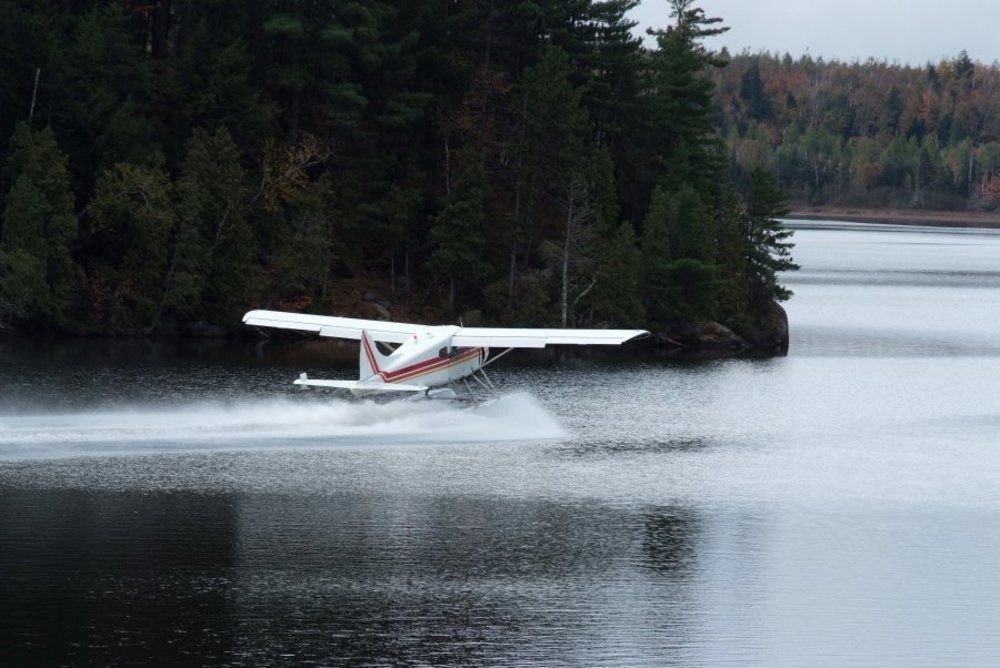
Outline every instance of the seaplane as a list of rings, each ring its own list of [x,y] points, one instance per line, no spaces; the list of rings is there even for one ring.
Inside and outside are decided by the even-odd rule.
[[[434,399],[474,399],[484,391],[489,395],[497,395],[497,388],[485,371],[486,367],[518,348],[543,348],[550,345],[617,345],[649,335],[647,330],[615,329],[552,329],[468,327],[452,325],[426,325],[254,309],[244,315],[243,322],[246,326],[299,331],[326,337],[359,341],[359,377],[357,381],[311,379],[304,372],[292,382],[300,387],[348,390],[353,396],[363,397],[391,393]],[[464,386],[464,394],[457,393],[454,388]]]

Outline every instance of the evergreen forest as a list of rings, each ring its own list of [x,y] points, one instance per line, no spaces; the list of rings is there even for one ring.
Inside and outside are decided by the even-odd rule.
[[[797,203],[957,210],[1000,211],[1000,67],[1000,63],[986,65],[972,61],[965,51],[953,58],[919,68],[876,61],[847,63],[769,54],[742,54],[732,59],[728,67],[710,71],[714,84],[718,126],[725,139],[735,181],[746,181],[752,171],[764,164]]]
[[[681,323],[719,321],[753,341],[788,295],[779,273],[793,269],[788,234],[775,219],[787,212],[779,181],[798,190],[801,182],[775,167],[774,127],[784,129],[785,98],[752,121],[725,115],[721,135],[719,103],[742,75],[703,42],[726,28],[690,0],[673,0],[647,47],[628,16],[639,0],[60,0],[0,0],[0,326],[9,333],[171,336],[199,331],[237,331],[244,311],[260,307],[400,320],[542,326],[644,326],[665,331]],[[923,151],[939,126],[927,126],[921,135],[904,135]],[[760,141],[759,156],[737,147],[733,158],[734,127],[740,142]],[[759,73],[768,100],[773,87],[762,59]],[[959,133],[957,115],[952,130],[957,145],[973,140]],[[952,74],[941,71],[941,90],[951,90]],[[894,128],[904,133],[911,118],[905,111]],[[830,141],[842,146],[844,129],[837,127]]]

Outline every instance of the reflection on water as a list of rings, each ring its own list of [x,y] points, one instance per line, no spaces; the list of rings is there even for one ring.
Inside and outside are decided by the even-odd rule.
[[[367,657],[383,662],[464,663],[504,656],[514,660],[548,661],[581,652],[595,660],[617,658],[638,649],[666,657],[683,638],[674,627],[666,637],[647,637],[636,623],[637,606],[649,613],[664,603],[680,612],[694,601],[680,588],[692,575],[698,519],[688,510],[658,509],[636,520],[615,509],[517,501],[427,499],[404,504],[388,499],[294,497],[57,492],[17,492],[4,501],[6,510],[21,509],[18,518],[0,515],[5,550],[0,554],[5,596],[2,619],[10,660],[83,663],[129,662],[153,655],[165,662],[190,662],[193,658],[254,663],[278,659],[326,662],[339,657]],[[656,576],[624,598],[620,588],[635,567],[654,569]],[[25,527],[42,525],[60,538],[58,549],[44,549]],[[629,544],[638,537],[641,549],[631,564]],[[580,645],[593,629],[603,634]],[[295,640],[276,649],[275,638]],[[539,626],[550,629],[545,637],[536,636]]]
[[[37,492],[5,491],[0,504],[0,619],[4,639],[0,660],[9,665],[101,664],[134,662],[159,656],[180,661],[225,659],[233,648],[232,629],[222,625],[206,629],[206,619],[224,619],[228,613],[228,596],[234,560],[233,540],[236,518],[232,499],[208,495],[95,494],[80,492]]]
[[[812,225],[795,235],[802,272],[790,278],[793,340],[789,358],[692,363],[654,362],[627,354],[547,366],[506,366],[496,371],[507,401],[482,409],[344,401],[286,391],[297,371],[348,378],[353,370],[321,346],[158,346],[141,343],[3,346],[0,374],[0,664],[171,663],[258,664],[262,663],[700,665],[990,665],[1000,653],[996,616],[1000,609],[1000,348],[995,338],[1000,241],[996,234]]]
[[[645,514],[644,538],[643,542],[644,556],[643,564],[663,575],[678,580],[683,580],[685,576],[690,576],[697,559],[696,540],[700,524],[695,510],[684,507],[676,508],[657,508]]]

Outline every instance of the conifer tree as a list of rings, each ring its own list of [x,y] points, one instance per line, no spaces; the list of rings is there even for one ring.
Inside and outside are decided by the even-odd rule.
[[[89,278],[90,296],[94,306],[96,324],[103,328],[150,328],[155,322],[162,298],[169,255],[169,236],[175,225],[175,213],[172,200],[173,183],[163,168],[139,166],[128,163],[117,163],[99,176],[94,197],[89,206],[91,239],[101,250],[93,252],[94,261]]]
[[[737,190],[735,184],[731,184],[724,190],[717,221],[717,255],[716,262],[722,284],[719,291],[719,313],[729,327],[738,333],[746,330],[750,324],[749,319],[747,274],[745,246],[743,232],[744,203],[741,195]]]
[[[212,135],[198,128],[186,144],[186,153],[176,187],[176,225],[172,233],[170,257],[166,275],[162,302],[156,320],[165,308],[184,318],[200,318],[224,322],[235,317],[248,302],[259,281],[253,256],[254,238],[246,217],[245,179],[238,150],[225,126]]]
[[[629,17],[630,12],[639,5],[639,0],[609,0],[599,3],[590,3],[589,12],[592,17],[595,35],[589,70],[593,75],[586,86],[583,102],[588,111],[598,137],[620,160],[624,155],[625,135],[634,127],[640,124],[641,110],[639,95],[641,90],[642,40],[633,33],[637,23]]]
[[[66,140],[65,147],[77,177],[78,187],[89,195],[99,172],[122,160],[136,164],[146,162],[157,145],[157,123],[151,112],[157,83],[154,78],[152,63],[141,55],[146,34],[136,34],[130,15],[119,5],[108,3],[87,3],[80,14],[67,15],[64,28],[69,34],[67,46],[59,51],[52,68],[53,92],[49,102],[52,112],[52,124]]]
[[[619,223],[620,209],[614,175],[614,163],[610,149],[602,148],[596,154],[593,161],[590,187],[594,220],[586,236],[586,248],[580,260],[579,271],[587,282],[574,299],[573,307],[577,316],[592,324],[634,326],[645,321],[640,286],[642,264],[632,225]]]
[[[588,300],[592,315],[590,319],[593,324],[634,327],[638,323],[646,322],[640,291],[640,255],[634,231],[630,223],[626,222],[619,225],[606,225],[602,235],[604,241],[597,265],[598,280]]]
[[[744,223],[744,237],[746,245],[747,274],[750,285],[752,303],[760,306],[773,300],[787,300],[793,293],[780,284],[780,273],[800,268],[791,260],[791,250],[794,245],[787,240],[793,235],[778,219],[788,213],[785,194],[779,189],[770,173],[758,168],[752,172],[746,199],[746,213]]]
[[[728,28],[719,26],[721,19],[706,17],[702,9],[693,6],[695,0],[670,0],[671,14],[676,23],[664,30],[650,31],[656,38],[658,47],[650,56],[648,78],[652,96],[649,110],[652,158],[661,170],[668,172],[673,168],[675,155],[680,150],[686,151],[687,180],[699,190],[708,191],[717,187],[722,165],[718,158],[712,109],[712,96],[714,85],[705,72],[706,67],[718,67],[726,64],[702,46],[702,40],[725,32]]]
[[[275,123],[276,106],[265,98],[263,89],[253,78],[255,66],[254,57],[245,35],[238,30],[229,36],[223,26],[214,25],[209,6],[187,4],[184,9],[185,25],[179,36],[178,54],[167,71],[167,79],[158,89],[159,96],[181,101],[176,111],[184,121],[176,124],[171,140],[178,145],[188,140],[191,128],[202,128],[211,133],[224,125],[243,152],[258,149],[261,138],[270,134]]]
[[[691,258],[681,258],[671,263],[669,269],[670,281],[676,292],[676,301],[670,306],[676,318],[682,320],[703,320],[717,317],[718,296],[722,286],[716,265],[707,264]]]
[[[487,190],[485,175],[482,170],[477,149],[473,144],[467,144],[459,153],[453,172],[450,191],[445,199],[444,207],[430,234],[433,247],[429,261],[430,269],[448,281],[448,309],[453,312],[456,305],[456,293],[459,283],[475,289],[488,274],[490,269],[485,257],[486,242],[485,231],[485,214]]]
[[[333,244],[332,221],[327,214],[330,189],[329,179],[324,178],[308,185],[288,201],[282,212],[287,232],[271,263],[273,297],[289,297],[296,293],[317,294],[323,298],[331,261],[330,253]]]
[[[749,118],[756,120],[767,118],[771,112],[770,99],[765,91],[761,77],[759,60],[754,60],[750,66],[745,70],[740,83],[740,97],[747,103],[747,114]]]
[[[225,322],[238,314],[259,286],[260,271],[254,260],[256,238],[247,215],[246,175],[241,163],[241,155],[227,128],[223,125],[212,135],[196,131],[188,145],[179,186],[191,195],[198,228],[209,252],[210,262],[205,295],[205,307],[214,319]]]
[[[540,197],[527,196],[529,206],[542,197],[555,204],[558,209],[565,211],[564,206],[575,178],[584,166],[587,156],[584,142],[589,127],[586,112],[581,106],[582,91],[574,86],[571,80],[573,66],[568,54],[557,47],[549,47],[543,51],[540,62],[525,71],[523,84],[525,100],[524,110],[525,136],[520,148],[524,153],[522,162],[523,178]],[[530,239],[535,230],[527,229],[522,232]],[[531,221],[531,211],[522,217]]]
[[[4,241],[0,246],[0,318],[10,318],[44,325],[46,319],[53,317],[58,318],[63,314],[54,299],[47,281],[46,260],[47,251],[43,229],[51,211],[42,193],[27,176],[21,175],[7,196],[4,212]]]
[[[642,235],[641,272],[646,316],[649,322],[662,325],[668,323],[673,312],[677,294],[671,282],[671,264],[672,260],[669,229],[671,216],[671,198],[659,187],[654,190],[649,211],[643,223]]]
[[[70,251],[78,230],[66,156],[59,148],[52,130],[48,128],[33,133],[24,123],[15,129],[7,162],[7,171],[16,179],[6,199],[0,248],[3,264],[0,268],[0,306],[14,316],[32,323],[65,325],[68,307],[76,288],[75,266]]]
[[[559,212],[563,219],[558,226],[562,238],[557,242],[560,250],[549,254],[557,266],[560,322],[568,322],[571,285],[575,280],[586,228],[593,222],[593,211],[587,175],[589,154],[586,138],[590,129],[586,111],[581,105],[582,90],[572,84],[573,64],[568,53],[557,47],[548,47],[542,51],[540,62],[525,71],[522,83],[522,137],[518,142],[516,210],[512,228],[511,260],[508,280],[512,292],[516,267],[514,255],[520,236],[527,257],[538,231],[533,225],[535,206],[548,204],[549,209]]]

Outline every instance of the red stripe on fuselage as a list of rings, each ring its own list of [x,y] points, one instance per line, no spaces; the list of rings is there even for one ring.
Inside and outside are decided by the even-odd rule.
[[[481,349],[473,348],[455,357],[441,356],[396,370],[380,372],[379,374],[386,383],[393,383],[435,371],[441,370],[471,359],[480,353]]]

